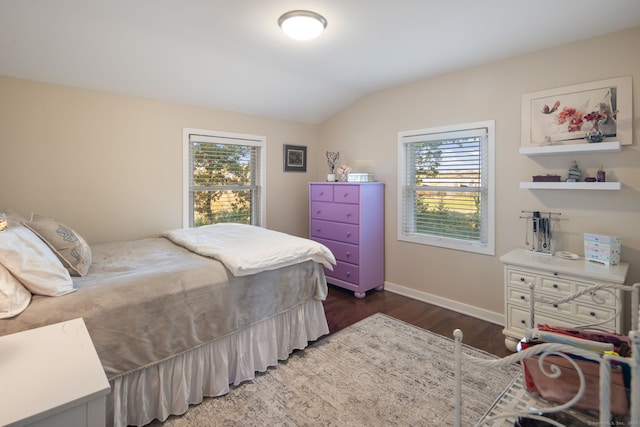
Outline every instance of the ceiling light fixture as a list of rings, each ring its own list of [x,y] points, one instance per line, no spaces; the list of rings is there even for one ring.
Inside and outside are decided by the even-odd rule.
[[[297,40],[308,40],[313,39],[319,36],[327,26],[327,20],[322,16],[314,12],[305,10],[295,10],[283,14],[278,20],[278,24],[286,35]]]

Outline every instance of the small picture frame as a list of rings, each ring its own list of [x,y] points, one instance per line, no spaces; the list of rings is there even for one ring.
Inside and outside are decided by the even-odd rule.
[[[307,146],[302,146],[288,145],[284,144],[284,172],[306,172],[307,166]]]

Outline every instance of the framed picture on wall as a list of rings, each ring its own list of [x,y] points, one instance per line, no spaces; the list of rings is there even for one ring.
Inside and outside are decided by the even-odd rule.
[[[521,140],[522,147],[588,143],[587,134],[593,131],[594,125],[603,133],[600,141],[590,142],[618,141],[623,145],[630,145],[632,141],[632,77],[629,76],[551,89],[522,95]]]
[[[306,172],[307,164],[307,146],[302,146],[288,145],[284,144],[284,172]]]

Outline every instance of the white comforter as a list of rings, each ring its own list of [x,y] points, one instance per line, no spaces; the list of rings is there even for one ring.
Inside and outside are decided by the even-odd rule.
[[[162,236],[183,247],[201,255],[214,258],[220,261],[236,276],[244,276],[258,273],[267,270],[272,270],[311,260],[321,264],[330,269],[336,264],[335,257],[327,247],[317,242],[283,233],[255,226],[232,223],[220,223],[195,228],[177,229],[164,232]]]

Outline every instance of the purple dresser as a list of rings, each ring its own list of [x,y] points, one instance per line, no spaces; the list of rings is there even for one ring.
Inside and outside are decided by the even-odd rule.
[[[353,291],[356,298],[364,298],[367,291],[373,289],[382,290],[384,286],[384,184],[376,182],[364,183],[310,183],[310,238],[327,246],[333,253],[338,262],[333,271],[324,268],[328,283]]]

